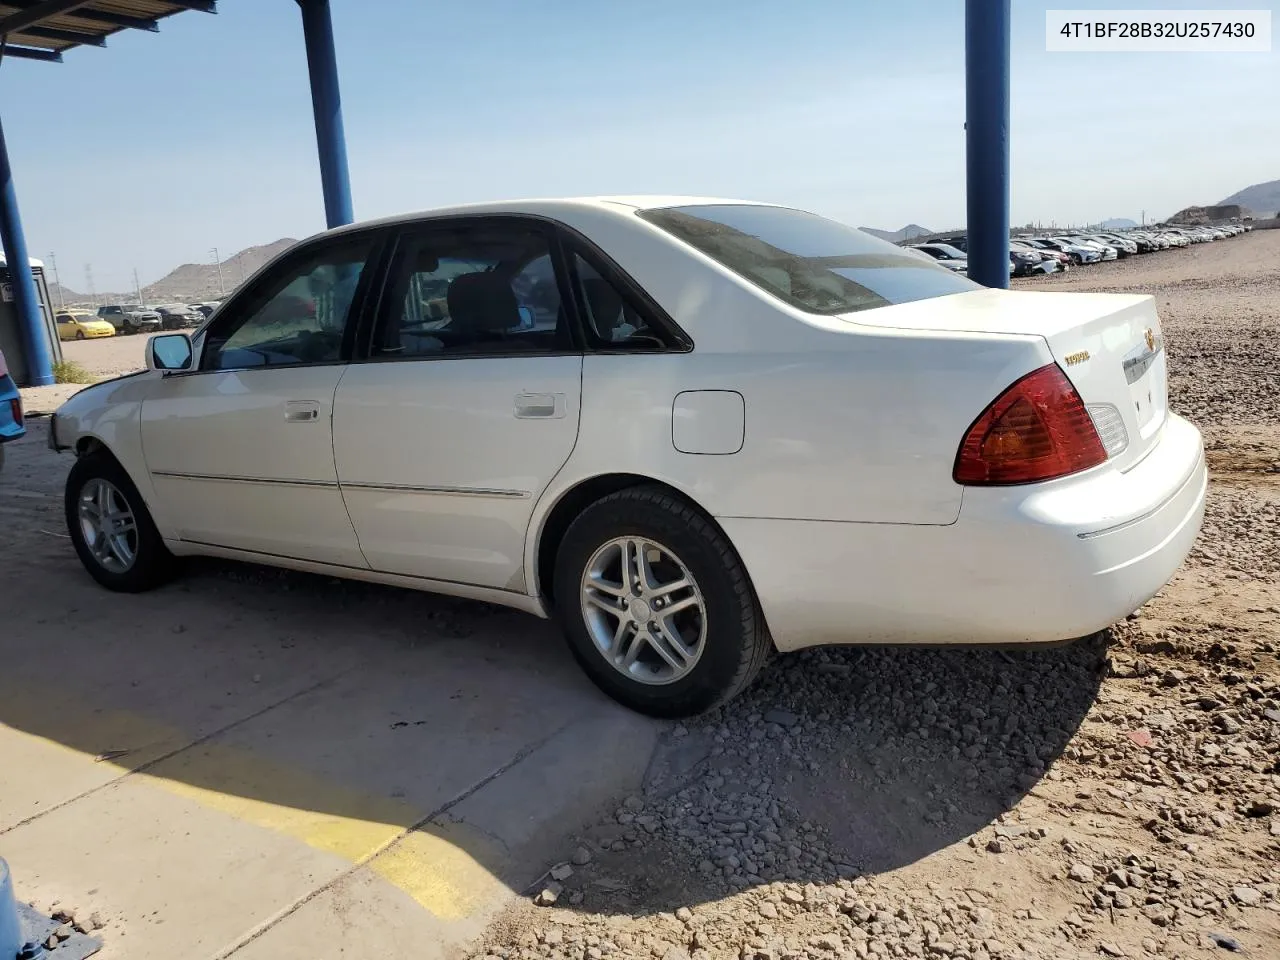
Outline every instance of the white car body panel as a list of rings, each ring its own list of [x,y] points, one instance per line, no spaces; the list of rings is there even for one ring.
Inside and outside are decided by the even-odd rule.
[[[529,356],[426,359],[352,365],[337,389],[333,452],[348,512],[369,565],[383,571],[524,592],[524,543],[535,502],[571,454],[577,437],[583,360],[581,356]]]
[[[1052,360],[1059,364],[1087,404],[1111,404],[1122,414],[1129,441],[1125,451],[1111,462],[1121,469],[1142,457],[1157,435],[1167,413],[1166,360],[1154,298],[1142,295],[983,290],[947,298],[946,309],[939,309],[936,301],[922,301],[849,316],[863,323],[888,324],[900,329],[928,330],[934,328],[1007,334],[1038,333],[1048,345]],[[1126,361],[1135,350],[1142,354],[1148,332],[1153,343],[1145,375],[1131,384],[1126,381]],[[971,410],[970,422],[981,410]]]
[[[344,506],[334,465],[332,421],[334,391],[346,367],[333,365],[178,374],[153,381],[142,407],[141,428],[144,453],[159,505],[180,539],[280,556],[305,556],[318,561],[359,568],[367,566]]]
[[[1104,468],[1041,485],[968,490],[959,522],[947,527],[728,519],[722,521],[752,576],[776,645],[782,650],[849,642],[852,622],[859,642],[906,644],[1011,644],[1051,641],[1087,635],[1116,622],[1141,605],[1167,582],[1192,546],[1202,521],[1207,478],[1199,433],[1183,419],[1171,415],[1160,449],[1128,473]]]
[[[396,361],[216,374],[144,375],[85,390],[59,409],[55,423],[60,447],[93,438],[109,448],[131,474],[174,553],[208,553],[482,599],[545,614],[540,549],[551,511],[584,482],[623,475],[668,485],[716,520],[740,554],[780,649],[823,643],[1021,642],[1063,639],[1102,629],[1160,590],[1190,548],[1203,512],[1205,466],[1198,432],[1166,410],[1164,351],[1142,347],[1160,334],[1153,302],[1147,297],[982,290],[837,316],[811,314],[789,305],[634,214],[636,208],[700,202],[674,197],[511,202],[432,211],[431,215],[524,214],[548,218],[584,236],[616,263],[693,339],[692,351]],[[1059,480],[1008,488],[961,487],[951,477],[963,433],[998,394],[1023,375],[1056,361],[1087,403],[1114,405],[1129,432],[1125,449],[1100,466]],[[318,422],[286,421],[286,402],[301,399],[318,404]],[[551,397],[551,415],[521,419],[516,407]],[[215,479],[232,469],[265,482],[234,484]],[[1137,357],[1143,373],[1129,384],[1124,364]],[[252,379],[297,375],[249,392]],[[380,221],[412,224],[424,214]]]

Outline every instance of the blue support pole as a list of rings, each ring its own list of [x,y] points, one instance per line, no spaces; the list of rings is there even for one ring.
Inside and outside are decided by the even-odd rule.
[[[32,386],[54,384],[54,378],[46,328],[38,300],[19,212],[15,188],[2,126],[0,123],[0,237],[13,290],[26,357],[27,379]]]
[[[329,0],[298,0],[301,9],[308,64],[318,151],[327,224],[331,228],[352,222],[353,218],[348,167]]]
[[[965,30],[966,72],[967,247],[969,276],[986,287],[1009,287],[1009,194],[1010,38],[1011,0],[966,0],[966,23]]]

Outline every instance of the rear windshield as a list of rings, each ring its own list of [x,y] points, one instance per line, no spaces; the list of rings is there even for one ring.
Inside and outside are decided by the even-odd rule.
[[[848,226],[802,211],[781,207],[727,204],[662,208],[640,211],[640,216],[691,245],[778,298],[804,311],[828,315],[852,312],[981,289],[979,285],[912,251],[907,251]]]

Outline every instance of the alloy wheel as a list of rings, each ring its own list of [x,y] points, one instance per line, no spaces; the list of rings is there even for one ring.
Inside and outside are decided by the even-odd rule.
[[[581,609],[591,640],[602,657],[621,674],[641,683],[655,685],[674,683],[690,673],[702,655],[706,644],[707,623],[705,598],[688,568],[672,550],[649,538],[626,537],[610,540],[595,551],[583,572],[580,589]]]
[[[88,480],[80,491],[77,506],[77,513],[84,541],[94,559],[103,569],[113,573],[124,573],[132,568],[137,558],[138,540],[137,521],[127,500],[118,488],[107,480],[98,477]]]

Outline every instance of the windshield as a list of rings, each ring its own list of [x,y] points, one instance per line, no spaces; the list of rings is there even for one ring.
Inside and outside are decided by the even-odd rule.
[[[787,208],[734,204],[664,208],[641,211],[640,216],[721,263],[769,293],[804,311],[828,315],[852,312],[981,289],[979,285],[921,257],[848,226],[809,213]]]
[[[966,253],[953,246],[946,244],[933,244],[922,248],[941,259],[967,259]]]

